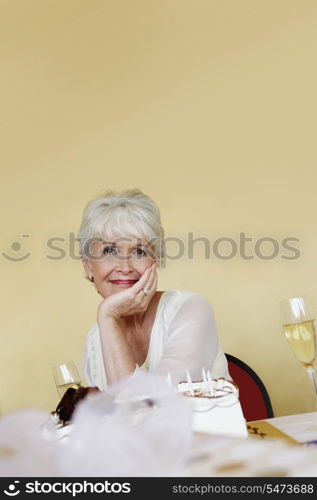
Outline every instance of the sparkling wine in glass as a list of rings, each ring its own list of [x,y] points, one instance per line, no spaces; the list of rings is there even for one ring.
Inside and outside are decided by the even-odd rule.
[[[281,312],[284,334],[295,356],[305,367],[313,388],[317,400],[317,385],[316,374],[313,365],[315,358],[315,327],[314,316],[310,302],[309,297],[294,297],[281,302]]]
[[[81,377],[78,369],[74,361],[70,361],[53,367],[53,371],[55,383],[60,397],[63,397],[68,388],[72,388],[77,389],[81,387]]]

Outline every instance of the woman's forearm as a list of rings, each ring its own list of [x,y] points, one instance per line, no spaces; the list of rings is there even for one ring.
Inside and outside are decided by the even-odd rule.
[[[108,318],[104,318],[101,325],[99,325],[102,351],[103,358],[107,382],[109,385],[129,376],[135,371],[136,364],[129,345],[127,341],[122,322],[114,318],[110,317]]]

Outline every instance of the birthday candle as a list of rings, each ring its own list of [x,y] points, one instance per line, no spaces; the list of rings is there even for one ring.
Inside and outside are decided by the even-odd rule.
[[[209,389],[210,395],[213,395],[212,384],[211,374],[209,370],[207,370],[207,377]]]
[[[167,383],[168,383],[171,388],[172,386],[171,376],[169,372],[168,371],[167,378]]]
[[[203,385],[204,389],[208,390],[208,382],[206,376],[206,372],[204,367],[202,367],[202,371]]]
[[[190,374],[188,370],[186,370],[186,376],[188,385],[188,389],[189,389],[191,395],[194,396],[194,394],[192,382]]]

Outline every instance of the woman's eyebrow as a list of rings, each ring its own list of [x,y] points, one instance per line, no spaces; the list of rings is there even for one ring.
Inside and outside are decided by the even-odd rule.
[[[116,246],[117,244],[118,243],[114,242],[102,240],[102,242],[101,240],[102,245],[107,245]]]
[[[110,241],[102,240],[101,243],[102,245],[119,246],[121,242],[119,240],[118,242],[114,241]],[[135,244],[130,244],[132,245],[128,247],[131,249],[140,248],[146,248],[148,245],[145,243],[143,243],[139,242]]]
[[[148,246],[146,243],[138,243],[130,247],[131,250],[139,248],[145,249],[149,247]]]

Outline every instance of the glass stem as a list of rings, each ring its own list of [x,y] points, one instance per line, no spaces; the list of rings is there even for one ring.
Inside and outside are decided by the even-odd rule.
[[[313,366],[312,365],[308,365],[306,368],[308,376],[309,376],[314,392],[317,401],[317,383],[316,374]]]

